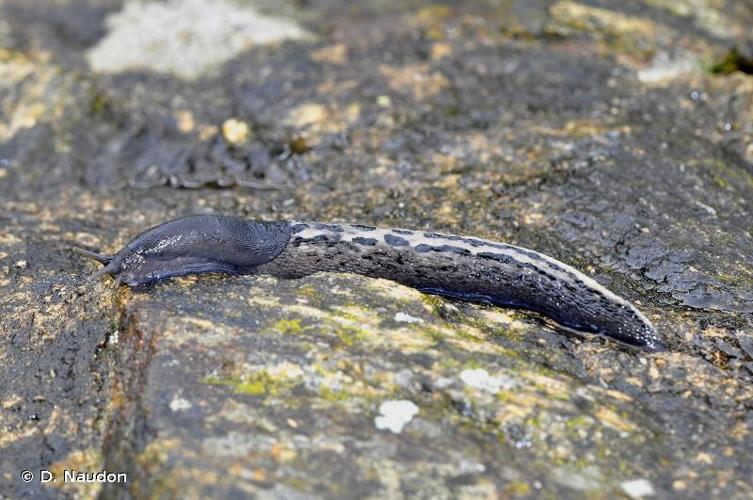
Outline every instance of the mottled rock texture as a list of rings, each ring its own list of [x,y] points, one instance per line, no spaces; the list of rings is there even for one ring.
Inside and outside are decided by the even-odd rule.
[[[661,498],[751,498],[753,489],[753,78],[740,61],[753,23],[751,3],[732,0],[518,0],[451,2],[321,0],[255,3],[253,11],[298,27],[307,38],[252,45],[197,77],[133,68],[98,74],[87,65],[91,54],[103,57],[112,17],[139,10],[118,0],[0,0],[0,498],[257,497],[480,498],[657,496]],[[72,243],[111,252],[151,225],[182,214],[218,212],[258,218],[336,220],[464,233],[531,247],[577,267],[639,306],[658,328],[671,349],[650,355],[554,331],[532,314],[429,297],[394,283],[346,275],[318,275],[299,280],[209,276],[175,280],[146,291],[115,289],[112,280],[86,281],[96,266],[67,250]],[[418,409],[396,433],[375,424],[386,401],[411,401]],[[127,484],[64,483],[63,470],[93,471],[127,472]],[[55,484],[37,481],[42,468],[58,475]],[[25,469],[36,475],[28,484],[19,477]]]

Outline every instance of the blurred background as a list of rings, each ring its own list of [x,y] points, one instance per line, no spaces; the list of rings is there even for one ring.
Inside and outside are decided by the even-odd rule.
[[[753,427],[753,3],[729,0],[510,0],[457,2],[298,0],[0,0],[0,496],[36,498],[225,497],[511,498],[516,497],[742,498],[753,495]],[[573,265],[634,303],[656,324],[671,351],[650,356],[554,331],[533,314],[430,298],[394,283],[346,275],[319,275],[291,281],[260,277],[179,279],[143,293],[114,288],[111,280],[84,281],[95,267],[65,249],[72,244],[112,253],[149,226],[182,215],[214,212],[266,219],[345,221],[468,234],[530,247]],[[23,482],[21,471],[126,472],[129,483]]]

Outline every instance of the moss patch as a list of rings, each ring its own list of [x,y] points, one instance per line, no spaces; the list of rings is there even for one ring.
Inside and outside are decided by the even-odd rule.
[[[208,384],[233,387],[233,393],[254,396],[274,396],[286,392],[299,383],[299,379],[279,374],[273,375],[265,370],[262,370],[239,376],[219,377],[207,377],[203,382]]]

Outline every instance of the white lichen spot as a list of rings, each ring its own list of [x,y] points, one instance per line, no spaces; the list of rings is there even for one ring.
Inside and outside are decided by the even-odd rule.
[[[384,430],[386,429],[397,434],[401,433],[403,429],[413,418],[419,412],[419,408],[413,402],[406,400],[390,400],[382,403],[379,408],[380,415],[375,418],[375,424],[377,429]]]
[[[568,488],[580,491],[597,490],[602,487],[604,480],[601,470],[596,466],[588,466],[581,468],[566,465],[553,469],[551,476],[554,482]]]
[[[175,396],[172,400],[169,405],[170,409],[175,412],[179,411],[186,410],[192,407],[192,403],[185,399],[180,397]]]
[[[148,2],[141,0],[129,0],[122,10],[108,17],[106,21],[109,32],[100,42],[87,53],[88,62],[95,71],[106,72],[119,72],[132,69],[145,69],[163,73],[171,73],[187,79],[196,78],[254,45],[272,43],[289,39],[299,39],[307,36],[306,32],[295,23],[289,20],[262,15],[250,6],[227,0],[169,0],[162,2]]]
[[[652,483],[645,479],[637,479],[620,483],[620,487],[626,495],[632,498],[642,498],[655,495],[655,491]]]
[[[394,315],[394,319],[396,322],[413,323],[423,323],[424,320],[422,319],[403,312],[399,312]]]
[[[501,389],[507,389],[513,387],[515,384],[513,380],[505,377],[499,377],[491,376],[485,369],[465,369],[460,374],[460,378],[466,385],[492,393],[496,393]]]
[[[638,71],[637,76],[640,81],[647,84],[655,84],[668,81],[688,74],[699,70],[698,64],[692,57],[688,56],[677,58],[671,58],[667,53],[659,53],[653,60],[649,66]]]

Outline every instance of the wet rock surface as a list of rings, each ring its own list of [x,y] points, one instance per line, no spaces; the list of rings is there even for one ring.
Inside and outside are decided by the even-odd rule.
[[[753,79],[742,70],[713,71],[737,47],[745,47],[753,10],[742,2],[570,1],[436,3],[326,1],[252,4],[261,17],[297,23],[306,38],[259,43],[192,77],[136,67],[96,73],[86,62],[112,28],[107,17],[135,8],[118,1],[21,2],[0,2],[0,450],[0,495],[16,498],[206,495],[233,497],[576,497],[751,497],[753,490],[753,227]],[[65,249],[71,243],[112,252],[148,226],[188,213],[222,212],[257,218],[350,221],[464,233],[531,247],[575,266],[634,303],[654,322],[671,349],[650,355],[552,330],[533,314],[429,297],[391,282],[346,275],[316,275],[300,280],[211,276],[174,280],[147,291],[114,289],[112,280],[86,281],[95,266]],[[128,473],[127,484],[64,483],[63,470],[104,471]],[[58,474],[56,483],[22,482],[20,473],[44,469]]]

